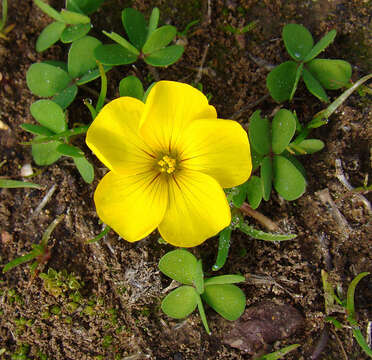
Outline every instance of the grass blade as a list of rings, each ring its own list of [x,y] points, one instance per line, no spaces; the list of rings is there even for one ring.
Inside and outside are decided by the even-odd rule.
[[[364,272],[359,274],[352,280],[352,281],[349,286],[347,292],[347,299],[346,308],[348,315],[349,318],[354,319],[355,311],[354,298],[356,286],[357,286],[361,279],[370,274],[369,272]]]
[[[255,239],[273,242],[280,241],[291,240],[293,239],[298,235],[294,234],[279,234],[267,233],[260,230],[255,229],[251,226],[246,223],[242,222],[238,225],[238,229],[242,231],[244,233]]]
[[[224,265],[227,259],[230,245],[230,240],[232,231],[231,226],[229,226],[221,231],[219,235],[219,241],[217,258],[215,263],[212,267],[212,271],[217,271],[221,269]]]
[[[1,179],[0,180],[0,188],[31,188],[40,189],[43,187],[42,186],[31,182],[27,182],[15,180]]]
[[[285,355],[291,351],[292,351],[300,346],[300,344],[293,344],[279,350],[269,354],[264,355],[257,360],[275,360],[280,359]]]
[[[41,246],[46,247],[50,236],[54,229],[62,220],[64,218],[64,214],[63,214],[59,216],[47,227],[47,228],[44,233],[42,239],[40,243]]]
[[[2,271],[4,273],[19,265],[27,262],[35,258],[39,255],[39,253],[35,251],[31,251],[31,252],[25,255],[14,259],[5,265]]]

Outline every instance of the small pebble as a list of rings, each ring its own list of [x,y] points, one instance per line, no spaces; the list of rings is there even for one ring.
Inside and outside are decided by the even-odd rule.
[[[26,164],[24,165],[23,165],[20,172],[22,177],[27,177],[32,175],[33,174],[33,170],[31,164]]]

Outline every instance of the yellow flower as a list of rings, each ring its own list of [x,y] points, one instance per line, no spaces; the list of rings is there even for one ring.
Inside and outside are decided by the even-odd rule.
[[[231,219],[230,208],[222,188],[228,188],[239,185],[247,180],[251,172],[251,158],[247,132],[235,121],[218,119],[215,109],[201,92],[186,84],[168,81],[159,81],[151,90],[145,104],[135,98],[122,97],[112,101],[103,108],[88,130],[86,141],[89,147],[110,170],[100,182],[95,192],[94,199],[98,215],[102,221],[111,227],[126,240],[132,242],[141,240],[157,228],[164,240],[173,245],[183,247],[190,247],[198,245],[230,224]]]

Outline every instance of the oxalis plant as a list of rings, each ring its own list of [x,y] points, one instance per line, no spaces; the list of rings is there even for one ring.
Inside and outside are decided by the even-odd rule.
[[[102,32],[115,43],[105,44],[88,34],[92,27],[90,16],[104,1],[66,0],[65,8],[58,12],[41,0],[35,0],[35,4],[55,20],[40,33],[36,46],[37,51],[44,51],[59,40],[69,46],[67,62],[45,61],[31,65],[26,76],[27,84],[32,93],[42,98],[31,105],[30,112],[39,125],[23,124],[23,129],[34,134],[35,138],[30,142],[34,159],[37,165],[50,165],[63,156],[71,157],[85,182],[92,183],[94,176],[93,167],[86,159],[82,150],[73,144],[73,136],[86,133],[86,144],[109,171],[100,181],[96,189],[94,199],[98,216],[105,225],[105,229],[93,241],[100,240],[111,228],[129,242],[139,241],[158,229],[163,239],[169,244],[183,248],[197,246],[212,236],[220,235],[217,258],[212,270],[219,270],[226,262],[232,232],[238,230],[253,238],[271,242],[294,239],[295,234],[270,234],[254,228],[242,217],[241,208],[247,200],[252,209],[257,209],[262,200],[269,201],[273,187],[281,197],[289,201],[296,200],[304,193],[306,185],[305,173],[296,156],[311,154],[322,149],[325,143],[308,137],[312,129],[326,124],[328,118],[355,89],[371,77],[365,77],[349,87],[351,71],[349,64],[340,60],[315,59],[333,40],[337,32],[331,31],[314,46],[311,34],[302,25],[290,24],[283,29],[283,38],[288,52],[293,60],[280,65],[269,74],[267,82],[271,95],[278,102],[292,99],[301,77],[311,93],[324,101],[329,101],[325,89],[349,88],[337,99],[305,125],[301,124],[296,113],[281,108],[270,122],[259,110],[251,116],[248,133],[235,121],[218,119],[216,111],[202,92],[189,85],[171,81],[160,81],[152,84],[145,90],[139,78],[129,75],[119,82],[120,99],[106,101],[107,85],[106,73],[115,66],[132,64],[138,60],[144,61],[148,66],[167,66],[176,62],[184,51],[183,47],[172,43],[178,31],[171,25],[159,26],[159,10],[154,7],[148,20],[139,11],[129,8],[122,10],[123,34],[107,31]],[[182,284],[165,297],[161,307],[168,316],[184,319],[198,307],[206,331],[210,333],[203,305],[203,301],[225,318],[232,321],[240,317],[245,308],[245,295],[234,283],[243,282],[245,277],[238,275],[226,275],[204,278],[202,263],[184,249],[169,252],[159,261],[159,268],[166,275]],[[84,124],[69,124],[68,109],[80,89],[97,96],[95,104],[87,99],[84,103],[90,111],[92,123]],[[36,259],[35,266],[44,264],[49,252],[46,236],[40,246],[36,246],[31,253],[6,265],[4,272],[21,263]],[[101,79],[101,88],[98,94],[86,85],[97,78]],[[276,358],[299,345],[293,345],[272,356],[266,355],[266,359]],[[41,276],[46,281],[59,280],[50,272]],[[3,186],[17,187],[21,184],[7,181]]]
[[[237,320],[243,314],[246,304],[246,299],[242,290],[233,284],[246,281],[243,275],[224,275],[208,278],[204,278],[201,260],[197,260],[195,256],[186,250],[178,249],[165,254],[159,261],[159,268],[162,273],[183,285],[170,292],[163,300],[161,306],[162,310],[169,316],[176,319],[183,319],[189,315],[198,307],[202,322],[207,333],[211,334],[207,321],[203,305],[203,301],[212,308],[224,318],[231,321]]]
[[[88,184],[94,180],[94,171],[93,167],[86,158],[83,151],[70,143],[75,135],[86,133],[89,125],[74,124],[72,128],[68,129],[68,108],[74,100],[78,92],[78,88],[102,76],[102,81],[100,98],[93,114],[93,119],[103,106],[107,88],[107,83],[104,73],[111,70],[113,66],[134,63],[139,57],[152,66],[167,66],[177,61],[185,49],[179,45],[166,46],[175,38],[177,31],[174,26],[166,25],[158,28],[159,16],[159,10],[154,8],[150,17],[149,24],[145,22],[143,14],[131,8],[124,9],[122,13],[123,25],[127,32],[129,41],[115,33],[102,32],[118,43],[104,46],[97,38],[87,35],[92,26],[89,16],[99,8],[104,1],[66,0],[66,8],[59,12],[41,0],[35,0],[35,4],[44,12],[55,20],[43,30],[37,40],[36,51],[43,51],[47,49],[59,40],[70,45],[67,62],[55,61],[46,61],[32,64],[26,75],[27,85],[32,93],[45,99],[39,100],[31,105],[30,110],[32,115],[39,125],[29,124],[23,124],[21,128],[35,135],[34,139],[27,144],[32,145],[32,154],[36,164],[42,166],[49,165],[59,160],[61,156],[66,156],[71,158],[83,178]],[[92,110],[88,100],[86,105]],[[99,67],[100,62],[103,66]]]
[[[297,24],[288,24],[283,27],[282,35],[286,50],[293,60],[285,62],[274,68],[269,74],[266,81],[270,94],[276,101],[281,102],[288,100],[292,100],[297,88],[300,79],[302,79],[310,93],[325,102],[329,102],[329,98],[325,90],[336,90],[347,86],[350,80],[352,72],[351,65],[347,62],[343,60],[321,59],[316,58],[328,45],[332,43],[336,35],[336,31],[332,30],[319,40],[315,45],[311,33],[304,26]]]

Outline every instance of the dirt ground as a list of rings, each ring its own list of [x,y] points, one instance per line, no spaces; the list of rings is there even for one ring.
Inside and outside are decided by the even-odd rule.
[[[0,119],[8,128],[0,129],[0,175],[20,179],[20,168],[29,163],[38,175],[30,179],[44,189],[0,189],[0,262],[1,266],[31,250],[31,244],[38,243],[47,226],[61,213],[66,217],[53,231],[51,257],[45,267],[74,274],[81,287],[82,298],[78,308],[69,312],[66,306],[73,291],[57,297],[49,293],[39,278],[30,281],[29,265],[22,265],[0,276],[0,359],[25,359],[15,355],[22,344],[28,345],[28,359],[175,359],[253,359],[254,355],[226,345],[225,337],[234,325],[220,317],[210,308],[206,309],[212,336],[206,335],[197,312],[183,321],[172,320],[161,311],[160,304],[171,281],[157,271],[158,260],[173,247],[158,242],[157,232],[135,244],[125,242],[112,232],[101,242],[85,244],[102,230],[93,203],[94,190],[105,171],[103,165],[84,147],[95,166],[95,181],[90,186],[83,182],[71,160],[63,158],[51,166],[39,168],[32,161],[30,148],[20,143],[32,138],[19,127],[24,123],[34,123],[28,108],[37,98],[28,91],[25,79],[26,70],[34,62],[49,59],[66,60],[68,47],[58,44],[40,55],[35,50],[35,41],[42,30],[51,20],[29,0],[10,0],[8,22],[16,25],[7,42],[0,39]],[[264,351],[268,352],[295,343],[302,345],[285,359],[367,359],[347,328],[340,330],[329,329],[329,338],[321,355],[314,357],[321,332],[326,325],[321,270],[327,271],[333,284],[337,284],[345,292],[351,280],[361,272],[372,271],[372,254],[370,193],[363,198],[350,192],[342,181],[342,174],[353,187],[362,186],[367,175],[372,180],[371,165],[371,99],[354,94],[332,116],[328,125],[314,131],[313,135],[326,143],[324,151],[301,159],[307,171],[308,185],[306,193],[298,201],[286,202],[273,193],[270,201],[262,204],[258,210],[277,223],[281,231],[299,234],[296,240],[275,244],[251,239],[237,232],[233,234],[230,254],[226,266],[216,274],[241,273],[248,279],[241,287],[247,296],[247,308],[269,302],[291,306],[298,310],[300,321],[294,332],[282,339],[276,339]],[[269,115],[279,106],[269,97],[255,105],[267,92],[265,81],[269,67],[289,59],[280,36],[283,25],[290,22],[301,23],[310,29],[316,40],[332,28],[337,30],[336,40],[325,52],[324,57],[345,59],[352,64],[354,81],[372,71],[371,1],[356,0],[310,1],[261,0],[169,1],[165,0],[135,1],[109,0],[92,18],[94,28],[91,34],[108,43],[99,30],[122,32],[119,12],[130,5],[149,15],[153,6],[159,6],[162,23],[172,23],[180,30],[196,18],[200,22],[191,29],[185,42],[185,53],[177,64],[158,71],[159,78],[191,83],[197,76],[205,49],[209,46],[200,79],[205,93],[213,95],[211,101],[221,118],[237,118],[245,128],[251,114],[258,109]],[[372,277],[368,276],[359,283],[355,297],[357,316],[364,335],[372,316]],[[283,104],[297,112],[301,121],[306,122],[324,106],[301,85],[292,104]],[[128,74],[140,75],[147,87],[152,80],[145,65],[139,63],[135,66],[122,66],[110,71],[108,99],[118,97],[118,82]],[[69,113],[70,124],[89,122],[90,116],[82,101],[93,96],[82,88]],[[205,273],[209,273],[217,252],[217,238],[211,238],[192,252],[203,259]],[[258,22],[253,30],[241,35],[233,35],[226,27],[241,28],[253,21]],[[56,189],[40,214],[33,216],[35,210],[52,186]],[[83,147],[84,137],[76,137],[73,142]],[[64,5],[58,0],[49,3],[59,9]],[[99,85],[97,81],[87,85],[97,90]],[[341,322],[345,320],[345,315],[335,314]],[[339,95],[337,91],[328,93],[333,98]],[[260,224],[250,219],[251,224],[259,228]]]

